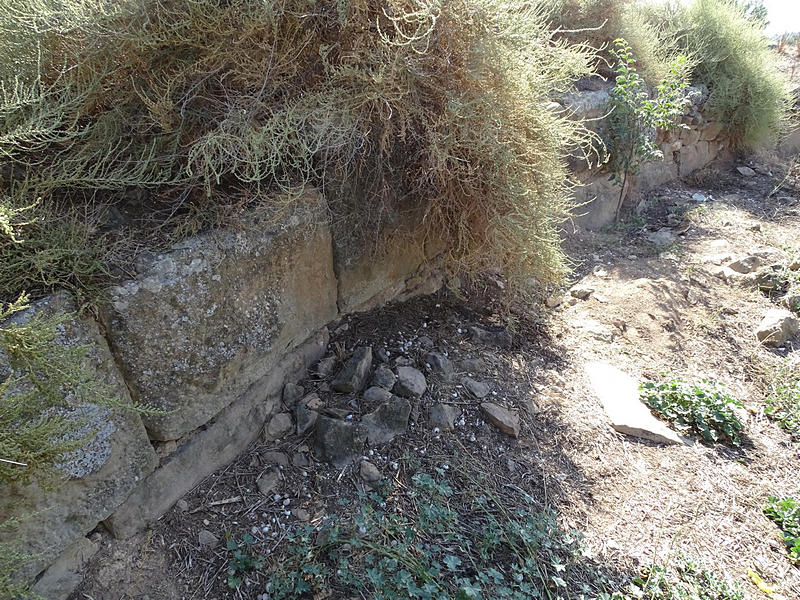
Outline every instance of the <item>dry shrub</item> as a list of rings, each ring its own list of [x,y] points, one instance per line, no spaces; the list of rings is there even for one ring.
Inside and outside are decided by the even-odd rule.
[[[375,232],[385,216],[408,210],[421,211],[428,235],[448,241],[450,268],[475,273],[489,266],[501,266],[513,277],[554,278],[563,268],[557,228],[570,207],[564,154],[585,139],[585,129],[547,107],[554,94],[591,70],[591,51],[553,38],[541,9],[532,3],[494,0],[129,0],[111,3],[101,0],[12,0],[0,20],[0,64],[4,64],[0,102],[0,152],[6,165],[5,194],[12,206],[98,193],[105,202],[122,201],[130,191],[146,189],[156,201],[200,206],[294,191],[308,184],[323,188],[339,218],[349,219],[355,230]]]
[[[671,64],[680,53],[675,39],[660,27],[660,20],[648,18],[653,8],[652,3],[635,0],[550,0],[550,11],[552,23],[562,31],[558,34],[574,43],[585,43],[598,50],[597,71],[606,77],[613,78],[613,58],[610,53],[614,40],[622,38],[627,41],[637,59],[637,69],[648,84],[655,85],[668,75]]]

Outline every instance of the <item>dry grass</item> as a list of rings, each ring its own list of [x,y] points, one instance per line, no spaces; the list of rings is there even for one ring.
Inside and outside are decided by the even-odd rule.
[[[582,126],[547,108],[553,93],[570,88],[574,79],[590,72],[591,51],[553,39],[541,10],[530,4],[513,5],[495,0],[452,0],[442,3],[405,0],[317,2],[311,11],[304,1],[198,0],[105,3],[94,0],[74,0],[56,5],[38,0],[15,0],[0,18],[0,61],[7,65],[0,86],[0,151],[11,169],[1,188],[13,207],[41,198],[44,203],[90,195],[109,203],[123,202],[130,190],[145,190],[153,202],[202,208],[277,193],[292,194],[309,183],[325,190],[337,217],[348,219],[352,230],[376,234],[384,216],[410,210],[420,212],[429,235],[448,240],[450,268],[474,273],[489,266],[503,266],[511,274],[552,278],[564,271],[556,230],[570,207],[564,154],[587,139]]]

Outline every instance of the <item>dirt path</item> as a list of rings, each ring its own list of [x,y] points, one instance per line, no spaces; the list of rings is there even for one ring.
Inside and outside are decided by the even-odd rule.
[[[647,565],[663,563],[677,549],[700,559],[719,574],[742,585],[748,599],[764,596],[746,577],[751,568],[787,599],[800,598],[800,568],[789,563],[776,526],[761,513],[768,496],[789,494],[800,488],[800,458],[796,443],[764,415],[764,381],[794,350],[791,344],[773,351],[758,343],[753,330],[775,301],[739,280],[727,282],[717,274],[729,261],[758,253],[788,262],[800,251],[797,189],[763,199],[775,180],[767,175],[745,178],[732,171],[712,174],[713,188],[699,184],[663,190],[647,210],[617,230],[571,239],[579,286],[593,290],[584,300],[564,294],[557,305],[521,320],[511,347],[476,339],[469,327],[500,328],[506,324],[490,302],[467,303],[443,293],[347,320],[333,334],[331,346],[345,356],[360,344],[389,350],[388,364],[415,364],[427,374],[428,391],[414,404],[409,432],[365,455],[400,491],[386,501],[402,508],[412,473],[427,468],[454,482],[473,471],[489,476],[504,490],[524,490],[538,506],[555,508],[561,527],[579,530],[611,582],[627,581]],[[89,577],[72,599],[264,598],[265,574],[254,571],[235,592],[224,584],[231,555],[222,545],[201,545],[197,534],[204,529],[223,542],[253,531],[258,552],[278,552],[287,531],[307,524],[317,528],[327,515],[348,513],[348,501],[366,488],[357,467],[338,470],[316,461],[309,437],[293,437],[280,443],[256,444],[233,464],[208,478],[150,531],[123,543],[106,538]],[[611,363],[637,378],[657,379],[662,371],[688,379],[711,378],[722,382],[745,406],[745,441],[740,449],[719,445],[664,446],[615,433],[592,391],[585,372],[586,363],[597,360]],[[459,378],[468,375],[488,384],[492,401],[519,411],[523,426],[518,440],[501,434],[484,421],[476,399],[465,392]],[[369,408],[331,393],[328,379],[319,376],[303,383],[306,392],[316,392],[330,407],[363,415]],[[255,480],[273,463],[280,462],[284,492],[277,500],[260,494]],[[460,411],[453,433],[431,428],[428,419],[433,404],[444,401]],[[456,368],[449,380],[432,374],[424,356],[431,348],[446,353]],[[352,597],[333,586],[313,597]],[[499,292],[489,279],[483,299]]]

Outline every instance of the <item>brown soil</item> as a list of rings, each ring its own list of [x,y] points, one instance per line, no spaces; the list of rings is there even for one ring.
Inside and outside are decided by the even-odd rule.
[[[511,350],[473,342],[467,328],[474,324],[490,329],[509,325],[495,305],[503,283],[497,276],[469,294],[471,302],[442,293],[344,320],[332,334],[331,350],[344,358],[356,345],[369,344],[422,364],[419,337],[425,334],[454,360],[483,357],[487,368],[474,376],[491,384],[493,401],[521,410],[523,425],[519,440],[506,437],[482,422],[477,403],[461,388],[429,375],[429,390],[415,408],[409,433],[370,454],[369,459],[402,485],[409,456],[457,471],[475,469],[530,493],[541,506],[553,506],[563,527],[583,531],[586,543],[617,582],[627,579],[646,565],[663,562],[676,549],[699,558],[721,575],[742,584],[749,599],[762,595],[746,576],[751,568],[786,598],[800,598],[800,567],[790,564],[776,526],[761,513],[769,495],[788,495],[800,488],[800,457],[797,444],[764,415],[765,384],[770,371],[794,353],[794,345],[772,351],[757,343],[753,330],[776,299],[715,277],[721,255],[737,258],[767,247],[793,256],[798,250],[800,194],[792,179],[770,198],[764,197],[783,179],[780,164],[754,164],[760,175],[741,178],[734,169],[701,173],[692,185],[679,185],[653,193],[647,209],[613,231],[572,236],[567,244],[582,283],[596,290],[587,300],[566,300],[554,309],[542,308],[515,319],[516,335]],[[254,573],[251,584],[232,591],[225,584],[228,555],[223,540],[254,531],[259,551],[278,549],[287,530],[302,524],[295,510],[306,510],[313,526],[325,515],[349,510],[339,499],[353,498],[362,485],[355,469],[338,470],[313,460],[310,439],[291,438],[280,444],[254,445],[232,465],[212,475],[186,497],[187,512],[174,508],[149,531],[123,543],[107,538],[75,600],[136,599],[254,598],[263,591],[263,578]],[[723,382],[731,393],[745,403],[745,440],[740,448],[699,443],[668,447],[619,434],[611,428],[583,373],[586,362],[608,361],[638,378],[656,379],[662,371],[689,379],[712,378]],[[282,468],[284,498],[263,497],[255,484],[272,450],[310,463]],[[426,426],[426,409],[435,401],[451,402],[464,410],[464,423],[451,433],[437,433]],[[679,233],[668,248],[654,246],[646,235],[670,224]],[[326,390],[326,381],[311,379],[303,383],[307,391],[317,390],[328,404],[349,405]],[[199,547],[198,531],[211,530],[223,543],[214,549]],[[711,199],[701,204],[691,199],[697,191]],[[366,407],[350,407],[355,416]]]

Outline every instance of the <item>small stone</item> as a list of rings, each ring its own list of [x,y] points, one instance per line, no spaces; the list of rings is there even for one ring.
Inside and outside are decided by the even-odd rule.
[[[299,403],[303,405],[312,410],[318,410],[324,406],[324,403],[316,393],[312,393],[305,396]]]
[[[270,464],[274,465],[287,466],[289,465],[289,459],[287,454],[282,452],[274,451],[270,451],[262,454],[262,459],[265,464]]]
[[[737,171],[742,175],[746,177],[752,177],[756,175],[755,171],[749,167],[745,166],[739,166],[738,168],[737,166]]]
[[[419,346],[422,350],[431,350],[434,346],[434,342],[429,336],[423,335],[418,338],[417,342]]]
[[[307,404],[297,404],[295,409],[296,427],[296,431],[297,435],[305,435],[308,431],[312,430],[316,423],[319,413],[315,410],[311,409]]]
[[[389,367],[382,365],[376,369],[372,379],[372,385],[383,388],[390,391],[396,382],[396,377]]]
[[[189,508],[189,505],[187,501],[183,499],[181,499],[176,503],[176,507],[179,512],[188,512]]]
[[[693,201],[700,203],[706,202],[707,198],[704,194],[697,192],[698,193],[694,193],[691,197]]]
[[[198,538],[198,542],[201,547],[206,547],[211,548],[216,547],[219,543],[219,539],[211,532],[204,529],[199,531]]]
[[[786,295],[782,299],[782,303],[784,307],[795,313],[800,313],[800,289],[795,288],[788,291]]]
[[[388,362],[390,357],[388,352],[386,348],[382,347],[376,351],[376,355],[379,361],[383,363],[387,363]]]
[[[374,386],[369,388],[364,392],[363,397],[368,404],[373,405],[388,401],[392,396],[392,392],[382,387]]]
[[[461,411],[458,407],[440,403],[438,403],[431,407],[428,420],[428,424],[431,429],[438,428],[442,431],[450,431],[454,429],[454,425],[456,421],[461,415]]]
[[[577,298],[583,300],[587,299],[596,291],[592,287],[585,285],[577,284],[570,288],[570,293],[572,297]]]
[[[315,451],[320,459],[330,462],[338,468],[343,468],[352,462],[361,455],[367,435],[366,427],[359,423],[331,418],[320,414],[315,429],[316,433],[314,443]]]
[[[792,271],[796,271],[800,270],[800,257],[796,257],[792,259],[791,259],[788,266],[788,269]]]
[[[484,372],[487,368],[486,362],[480,358],[466,358],[459,361],[458,365],[460,370],[465,372],[472,373],[477,373]]]
[[[273,468],[260,475],[256,481],[256,484],[260,492],[267,497],[271,497],[279,487],[281,482],[281,478],[279,469]]]
[[[553,309],[560,305],[563,301],[564,296],[562,292],[557,292],[547,297],[545,301],[545,305],[549,308]]]
[[[454,367],[451,360],[440,352],[429,352],[423,357],[426,364],[430,365],[432,372],[442,375],[445,379],[449,379],[454,374]]]
[[[295,467],[306,467],[310,465],[310,461],[306,455],[300,452],[295,452],[292,457],[292,465]]]
[[[411,405],[407,399],[394,396],[391,400],[382,404],[375,410],[362,418],[361,423],[366,427],[368,440],[371,445],[384,444],[391,441],[398,435],[405,433],[408,427],[408,423],[411,410]]]
[[[416,363],[411,357],[400,356],[395,359],[395,366],[412,366]]]
[[[288,413],[279,413],[270,420],[265,432],[265,438],[270,441],[281,439],[292,432],[294,428],[291,415]]]
[[[476,380],[469,377],[465,377],[460,380],[463,386],[474,396],[479,399],[485,398],[490,392],[490,388],[488,384]]]
[[[291,511],[292,515],[296,517],[299,521],[305,522],[309,521],[311,517],[310,513],[307,510],[300,508]]]
[[[504,434],[517,438],[520,432],[520,420],[518,414],[512,412],[505,408],[493,403],[482,403],[480,406],[482,412],[486,418],[486,420]]]
[[[476,341],[501,348],[507,349],[511,347],[512,343],[512,337],[506,330],[494,331],[488,331],[476,326],[471,326],[469,329],[471,337]]]
[[[732,262],[727,266],[731,269],[739,273],[748,274],[753,272],[763,265],[763,260],[757,256],[749,256]]]
[[[369,461],[362,460],[360,464],[360,475],[363,481],[370,483],[377,482],[383,478],[382,474],[378,467]]]
[[[304,388],[302,386],[292,383],[288,383],[284,386],[282,398],[284,406],[290,409],[294,407],[303,396],[305,392]]]
[[[790,312],[784,309],[771,309],[766,314],[756,331],[757,340],[766,346],[775,347],[781,346],[800,331],[800,321]]]
[[[331,384],[332,389],[338,392],[345,393],[356,393],[361,391],[365,385],[372,362],[372,350],[370,346],[357,348],[351,357],[347,361],[344,367],[339,373]]]
[[[647,234],[647,239],[656,246],[668,246],[673,244],[676,240],[676,236],[672,229],[668,228],[662,228],[657,231]]]
[[[315,371],[318,377],[322,379],[329,377],[332,373],[335,367],[336,363],[336,358],[332,356],[324,358],[318,362]]]
[[[427,388],[427,383],[423,374],[415,368],[406,366],[402,366],[397,369],[398,375],[398,379],[394,387],[394,392],[401,396],[415,398],[420,398]]]

